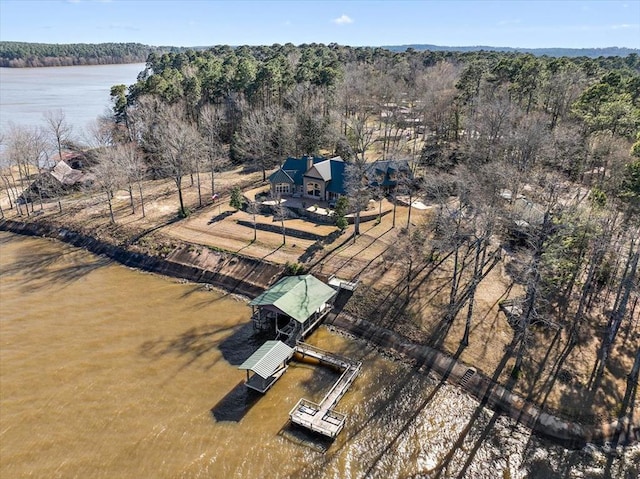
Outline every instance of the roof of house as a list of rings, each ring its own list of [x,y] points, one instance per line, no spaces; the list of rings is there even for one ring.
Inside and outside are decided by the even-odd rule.
[[[74,169],[69,166],[66,162],[61,160],[56,165],[51,171],[51,175],[62,184],[70,186],[82,181],[83,181],[85,176],[84,173],[79,170]]]
[[[264,379],[268,378],[279,368],[281,364],[292,356],[294,351],[291,347],[280,341],[271,340],[266,342],[246,360],[243,364],[239,366],[239,369],[252,371]]]
[[[288,157],[279,169],[268,177],[270,182],[291,182],[281,175],[281,171],[285,172],[293,182],[294,184],[301,185],[303,184],[303,177],[307,169],[307,161],[308,157],[297,158],[293,157]],[[326,159],[323,157],[312,157],[313,165]],[[279,181],[283,179],[286,181]]]
[[[320,178],[326,182],[331,180],[331,160],[326,160],[322,161],[315,164],[307,171],[304,176],[308,176],[316,178]]]
[[[290,183],[302,185],[304,176],[320,179],[327,184],[327,191],[341,194],[345,194],[344,183],[344,176],[345,164],[341,157],[337,156],[329,159],[322,157],[312,157],[312,167],[308,169],[308,157],[296,158],[291,157],[287,158],[281,167],[269,176],[269,181],[273,183]]]
[[[344,178],[345,164],[341,157],[337,156],[317,163],[309,170],[305,173],[304,177],[310,177],[322,179],[327,185],[327,191],[341,194],[345,194],[344,185]]]
[[[309,275],[293,276],[284,277],[248,304],[254,306],[274,306],[285,314],[299,322],[302,323],[306,320],[325,303],[329,300],[336,294],[335,290],[310,274]]]
[[[289,173],[281,168],[272,173],[269,177],[269,181],[273,183],[290,183],[294,184],[295,182],[292,176],[295,176],[295,172],[290,170]]]
[[[367,175],[372,186],[392,186],[397,183],[397,179],[392,179],[392,175],[398,171],[405,171],[410,173],[411,171],[407,160],[378,160],[367,166]]]
[[[331,169],[331,181],[327,187],[327,191],[340,194],[345,194],[346,192],[344,184],[345,176],[345,169],[346,163],[339,156],[329,160]]]

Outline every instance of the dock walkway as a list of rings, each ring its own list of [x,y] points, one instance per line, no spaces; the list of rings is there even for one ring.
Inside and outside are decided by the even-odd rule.
[[[342,429],[346,420],[346,416],[332,409],[344,395],[359,373],[362,363],[350,360],[341,356],[321,350],[305,343],[298,343],[294,351],[304,357],[311,357],[318,360],[322,364],[327,364],[343,372],[319,404],[314,403],[302,398],[291,411],[289,415],[291,422],[332,438],[336,437]]]

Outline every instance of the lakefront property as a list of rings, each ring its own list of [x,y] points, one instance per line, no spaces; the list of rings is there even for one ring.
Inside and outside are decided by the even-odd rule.
[[[161,441],[172,416],[195,438],[167,476],[199,474],[221,464],[217,449],[231,448],[236,457],[219,470],[260,477],[273,471],[294,477],[322,477],[328,463],[337,475],[394,477],[424,475],[483,477],[486,458],[495,474],[518,477],[580,463],[612,477],[638,474],[636,446],[640,435],[637,382],[640,371],[638,178],[637,59],[560,59],[482,52],[447,54],[323,45],[274,45],[152,55],[134,86],[112,89],[113,113],[101,125],[99,145],[89,148],[50,134],[51,145],[93,152],[96,164],[66,165],[93,180],[41,195],[36,184],[42,173],[79,176],[62,165],[54,172],[24,145],[38,144],[34,129],[10,130],[0,184],[1,229],[56,238],[103,255],[87,265],[78,265],[66,254],[21,251],[2,277],[23,300],[44,284],[72,289],[108,270],[109,261],[194,282],[148,290],[152,305],[129,318],[110,321],[108,313],[94,329],[113,339],[105,365],[127,355],[134,380],[151,386],[134,400],[145,408],[171,409],[143,432],[134,452],[177,450]],[[48,396],[45,379],[75,386],[69,369],[50,370],[20,331],[12,331],[11,341],[25,348],[23,356],[6,347],[1,352],[13,361],[4,371],[18,370],[26,353],[34,360],[33,384],[26,393],[20,380],[12,383],[20,404],[5,399],[17,417],[26,419],[23,405]],[[95,403],[109,402],[91,355],[72,363],[93,380],[77,394]],[[75,329],[74,334],[50,338],[51,347],[82,342],[82,351],[100,352],[100,334],[86,338]],[[119,396],[106,418],[123,421],[134,408]],[[55,415],[34,414],[30,426],[56,420]],[[217,288],[239,308],[223,311]],[[127,326],[127,338],[106,334],[121,322]],[[55,314],[46,322],[64,330],[64,314]],[[103,417],[91,413],[94,429],[104,428]],[[100,444],[124,456],[116,440]],[[147,311],[158,311],[157,328],[148,322]],[[101,308],[116,314],[118,298]],[[22,288],[21,268],[31,279]],[[177,400],[187,388],[190,401]],[[137,298],[128,307],[139,312]]]

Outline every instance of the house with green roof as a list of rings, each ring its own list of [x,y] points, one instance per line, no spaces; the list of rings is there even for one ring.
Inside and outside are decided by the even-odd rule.
[[[249,304],[253,309],[253,323],[255,328],[261,330],[275,330],[276,338],[281,338],[290,344],[294,344],[299,339],[303,337],[317,325],[331,309],[338,291],[311,275],[302,275],[300,276],[288,276],[281,279],[267,290],[253,300]]]

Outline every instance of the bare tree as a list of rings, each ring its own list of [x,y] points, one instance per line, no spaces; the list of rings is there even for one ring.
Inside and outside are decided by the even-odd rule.
[[[179,202],[179,215],[185,218],[188,214],[183,195],[183,177],[195,172],[195,160],[203,154],[204,148],[201,136],[196,127],[183,118],[184,110],[179,104],[168,106],[160,102],[155,98],[144,98],[138,101],[137,123],[143,127],[141,140],[145,148],[153,154],[155,160],[154,167],[155,171],[159,176],[172,179],[176,186]]]
[[[43,130],[38,127],[29,127],[10,125],[7,141],[8,155],[17,167],[21,185],[23,189],[21,196],[25,202],[31,204],[31,209],[33,213],[36,194],[39,199],[41,210],[43,206],[43,190],[47,187],[43,175],[44,168],[48,165],[48,144]],[[38,172],[35,181],[32,180],[32,171]],[[25,211],[29,212],[28,205]]]
[[[456,138],[456,107],[455,98],[458,93],[455,86],[460,76],[459,69],[449,62],[440,62],[434,66],[427,69],[418,79],[415,86],[417,101],[415,111],[422,121],[422,140],[426,140],[428,135],[433,135],[437,142]]]
[[[65,113],[61,109],[53,111],[48,111],[44,113],[44,118],[50,133],[52,134],[60,160],[62,160],[62,145],[70,139],[72,131],[72,126],[67,122]]]
[[[87,133],[84,137],[84,141],[91,147],[96,148],[106,147],[114,145],[116,141],[113,130],[113,123],[111,119],[103,116],[90,123],[87,129]]]
[[[141,153],[135,144],[131,143],[125,144],[118,144],[113,152],[115,162],[120,171],[122,172],[127,184],[130,197],[130,202],[132,209],[132,213],[135,214],[135,209],[133,195],[133,186],[137,186],[140,202],[142,217],[146,217],[142,183],[146,176],[147,171],[147,167],[142,157]]]
[[[283,245],[286,245],[286,233],[285,220],[288,216],[288,210],[279,194],[275,196],[271,196],[274,201],[273,211],[274,209],[274,220],[280,220],[281,224],[281,228],[283,239]]]
[[[240,130],[234,136],[233,148],[240,155],[249,160],[253,160],[258,168],[262,171],[263,181],[266,181],[266,170],[276,165],[280,160],[281,144],[287,142],[287,132],[282,121],[282,111],[275,104],[262,110],[251,110],[243,117]]]
[[[160,142],[160,170],[163,176],[172,177],[177,188],[180,206],[180,214],[183,218],[188,214],[184,203],[182,183],[183,176],[193,172],[196,159],[202,152],[200,140],[200,136],[195,128],[191,125],[178,119],[174,121],[163,125],[163,132]]]
[[[98,155],[98,162],[91,170],[97,184],[105,195],[107,201],[111,223],[115,224],[115,217],[113,207],[113,200],[115,193],[124,182],[124,176],[114,152],[109,149],[103,149]]]
[[[252,242],[255,242],[257,239],[257,228],[256,217],[258,213],[259,215],[260,209],[260,205],[255,201],[249,201],[247,207],[247,213],[251,214],[252,219],[253,227],[254,232]]]
[[[369,116],[368,114],[357,113],[346,121],[348,128],[348,133],[351,140],[354,153],[354,157],[353,161],[347,164],[345,170],[345,187],[349,201],[349,205],[353,210],[355,215],[354,222],[354,241],[360,233],[360,212],[365,209],[371,196],[371,191],[369,183],[367,179],[367,171],[366,154],[368,147],[372,144],[374,137],[374,127],[368,124]]]
[[[200,110],[199,125],[207,155],[209,168],[211,173],[211,196],[215,195],[215,177],[218,170],[224,163],[224,157],[228,155],[228,151],[226,152],[222,141],[225,124],[225,114],[221,106],[207,104]]]

